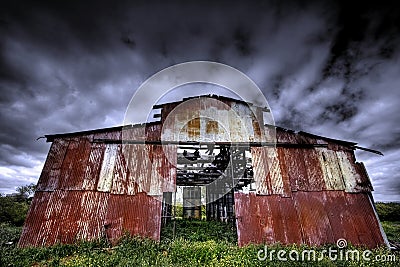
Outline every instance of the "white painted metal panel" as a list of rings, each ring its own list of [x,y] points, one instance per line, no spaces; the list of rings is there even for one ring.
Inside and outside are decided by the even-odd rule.
[[[358,192],[357,187],[357,181],[360,180],[360,176],[355,168],[355,167],[350,161],[346,152],[342,151],[337,151],[336,153],[343,176],[345,185],[345,191],[348,192]]]
[[[118,145],[116,144],[107,144],[102,163],[97,189],[99,191],[106,192],[110,192],[112,183],[116,158]]]
[[[341,170],[335,151],[329,150],[325,148],[319,148],[321,149],[316,149],[318,153],[318,158],[321,165],[321,168],[323,172],[325,184],[327,190],[344,190],[345,187],[344,184]]]

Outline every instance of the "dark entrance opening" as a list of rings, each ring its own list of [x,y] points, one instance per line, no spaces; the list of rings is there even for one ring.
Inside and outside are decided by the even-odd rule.
[[[197,219],[221,221],[227,223],[235,224],[234,199],[234,191],[250,191],[255,188],[254,184],[252,162],[251,154],[249,146],[238,144],[214,142],[216,143],[197,144],[193,145],[189,144],[179,145],[177,151],[177,175],[176,177],[177,193],[164,193],[163,218],[163,225],[172,219],[186,218],[187,219]]]

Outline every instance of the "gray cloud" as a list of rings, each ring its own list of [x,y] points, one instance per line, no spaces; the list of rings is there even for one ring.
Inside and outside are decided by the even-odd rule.
[[[400,111],[397,103],[399,99],[399,43],[397,27],[400,13],[398,9],[388,6],[361,6],[356,8],[335,2],[316,2],[277,1],[248,3],[155,3],[122,1],[117,4],[104,2],[32,2],[16,1],[6,5],[0,13],[0,121],[2,129],[0,133],[0,191],[5,192],[13,191],[15,186],[37,180],[49,146],[36,138],[45,134],[68,132],[114,126],[122,123],[125,110],[136,88],[151,75],[173,64],[195,60],[210,60],[228,64],[247,74],[263,91],[271,107],[278,125],[336,138],[355,141],[361,145],[384,151],[384,157],[359,152],[360,160],[364,161],[373,181],[377,200],[400,201],[397,167],[400,129],[398,124]]]

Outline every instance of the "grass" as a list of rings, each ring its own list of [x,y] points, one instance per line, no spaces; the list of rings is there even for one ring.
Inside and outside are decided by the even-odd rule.
[[[257,254],[266,248],[262,245],[251,245],[240,248],[237,245],[236,227],[218,222],[211,222],[195,220],[176,220],[175,227],[172,222],[162,228],[160,242],[128,236],[124,236],[117,245],[113,247],[105,240],[100,240],[88,242],[82,242],[72,245],[55,245],[50,247],[32,248],[16,248],[21,231],[21,227],[16,227],[5,224],[0,224],[0,267],[5,266],[179,266],[265,266],[378,266],[400,266],[400,252],[391,252],[384,248],[377,249],[372,252],[371,259],[378,255],[383,258],[395,254],[396,262],[365,261],[349,261],[343,260],[331,261],[327,255],[319,261],[279,261],[276,255],[270,260],[261,261],[257,259]],[[400,223],[398,219],[400,205],[391,203],[377,203],[377,210],[382,221],[382,225],[391,243],[400,243]],[[267,251],[280,250],[287,254],[292,253],[300,255],[310,249],[315,249],[317,255],[330,246],[316,248],[296,245],[290,246],[282,246],[277,244],[267,247]],[[361,253],[364,249],[351,247]]]
[[[214,221],[209,221],[207,222],[199,220],[175,220],[175,237],[174,234],[174,224],[172,221],[162,228],[161,235],[162,241],[166,242],[171,241],[174,239],[183,239],[187,241],[196,242],[203,242],[207,241],[224,242],[234,245],[237,243],[237,238],[236,227],[229,224],[226,224]]]
[[[21,229],[8,226],[1,228],[1,236],[0,266],[211,266],[305,266],[382,266],[382,262],[364,261],[332,261],[326,256],[320,261],[279,261],[276,256],[271,260],[259,261],[256,254],[261,250],[265,250],[263,245],[251,245],[241,248],[236,245],[236,232],[234,228],[222,223],[191,220],[177,220],[175,240],[173,237],[173,227],[172,223],[163,228],[162,237],[160,242],[128,236],[124,236],[114,248],[104,240],[88,242],[83,242],[73,245],[58,245],[41,248],[17,248],[15,243],[8,245],[6,240],[18,240]],[[287,256],[293,249],[300,255],[304,250],[313,249],[320,253],[329,246],[316,248],[304,246],[283,246],[278,245],[268,246],[267,251],[283,249]],[[372,259],[376,255],[388,255],[392,252],[382,248],[373,251]],[[383,266],[399,266],[400,253],[396,253],[397,262],[387,263]],[[396,235],[400,233],[399,229],[396,225],[391,231]],[[362,253],[361,247],[356,249]]]
[[[399,221],[395,222],[389,221],[381,221],[382,227],[383,227],[389,241],[400,244],[400,223]]]
[[[375,204],[377,211],[377,212],[381,221],[399,221],[400,219],[400,203],[396,203],[394,202],[386,203],[378,202]]]

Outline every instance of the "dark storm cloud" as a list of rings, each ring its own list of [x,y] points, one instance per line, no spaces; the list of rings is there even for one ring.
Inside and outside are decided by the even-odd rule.
[[[113,126],[122,123],[125,110],[136,88],[151,75],[173,64],[195,60],[210,60],[228,64],[247,74],[263,91],[271,106],[277,125],[357,142],[361,145],[384,151],[385,158],[364,153],[359,156],[365,162],[376,189],[377,198],[388,200],[400,200],[399,185],[400,176],[393,166],[400,160],[398,150],[400,144],[399,111],[399,40],[395,25],[399,25],[400,12],[391,6],[361,6],[353,8],[348,3],[295,1],[287,2],[278,1],[247,3],[195,3],[171,2],[167,4],[123,1],[117,3],[94,1],[36,1],[12,1],[0,9],[1,52],[0,57],[0,121],[2,128],[0,158],[0,187],[3,192],[37,179],[48,148],[42,139],[36,141],[37,137],[50,133],[69,132]],[[379,169],[386,165],[385,173]]]

